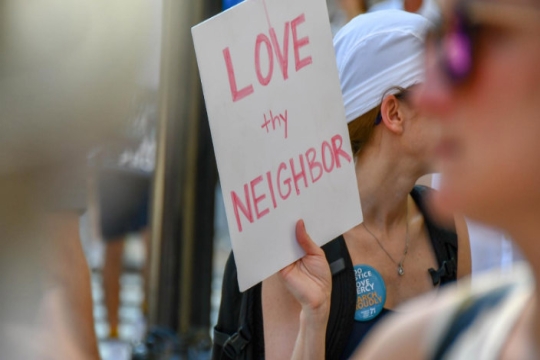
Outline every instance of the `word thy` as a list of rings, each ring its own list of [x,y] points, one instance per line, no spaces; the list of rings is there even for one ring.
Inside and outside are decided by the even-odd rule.
[[[270,109],[268,116],[268,118],[266,112],[264,115],[264,121],[260,128],[266,129],[267,134],[270,130],[270,124],[272,130],[276,130],[276,125],[281,127],[283,122],[285,140],[288,136],[288,126],[287,109],[282,115],[281,113],[274,115]]]

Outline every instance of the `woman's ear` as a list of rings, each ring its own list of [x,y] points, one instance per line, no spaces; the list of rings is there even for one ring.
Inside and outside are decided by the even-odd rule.
[[[381,105],[381,109],[382,123],[392,132],[399,135],[403,133],[404,127],[404,121],[405,113],[402,105],[398,99],[393,95],[387,95],[383,100]]]

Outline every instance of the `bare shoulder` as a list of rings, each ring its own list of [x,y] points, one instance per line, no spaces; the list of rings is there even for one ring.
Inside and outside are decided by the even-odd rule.
[[[386,318],[368,336],[363,342],[361,347],[357,350],[352,359],[390,359],[403,358],[403,354],[407,354],[407,359],[428,359],[433,352],[437,340],[444,330],[445,326],[457,309],[469,287],[467,284],[449,286],[438,294],[430,293],[408,302],[398,308],[395,314]]]

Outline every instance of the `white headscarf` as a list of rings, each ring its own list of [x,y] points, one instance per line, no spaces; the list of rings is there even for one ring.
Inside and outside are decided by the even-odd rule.
[[[424,80],[424,39],[431,22],[419,15],[397,10],[384,10],[376,12],[360,15],[353,19],[338,32],[334,38],[334,46],[344,103],[347,122],[350,122],[380,104],[383,96],[387,91],[396,86],[407,88]]]

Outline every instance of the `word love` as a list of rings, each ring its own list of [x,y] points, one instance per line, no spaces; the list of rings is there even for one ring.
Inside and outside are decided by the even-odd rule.
[[[273,77],[274,67],[274,54],[279,65],[283,79],[287,80],[289,76],[289,49],[290,37],[292,37],[292,47],[294,55],[295,68],[296,72],[309,65],[312,64],[312,56],[307,56],[301,57],[300,49],[309,44],[309,36],[299,38],[298,31],[301,24],[305,22],[305,15],[301,14],[290,22],[285,22],[282,44],[280,44],[274,28],[270,27],[268,35],[264,33],[258,34],[255,40],[254,51],[254,60],[255,74],[260,85],[265,86],[269,85]],[[252,84],[246,85],[239,89],[236,78],[235,72],[229,47],[226,47],[223,52],[233,102],[236,102],[254,93],[254,88]],[[267,59],[268,68],[263,70],[261,66],[261,56],[265,56]]]
[[[267,134],[270,130],[270,125],[272,130],[275,130],[278,125],[280,128],[283,122],[284,127],[284,134],[285,140],[288,136],[288,125],[287,110],[282,114],[280,113],[275,116],[270,109],[268,116],[265,114],[263,115],[264,119],[263,123],[260,128],[266,129]]]
[[[298,197],[301,193],[302,184],[305,189],[320,180],[325,173],[329,173],[341,167],[341,161],[344,160],[350,163],[353,159],[347,152],[342,149],[343,141],[342,136],[338,134],[333,136],[329,141],[323,141],[318,149],[311,147],[307,151],[280,163],[276,171],[268,171],[263,175],[259,175],[244,185],[244,194],[243,198],[234,191],[230,192],[237,226],[239,232],[243,232],[242,217],[250,223],[260,219],[269,213],[271,208],[276,209],[280,203],[286,201],[294,192]]]

